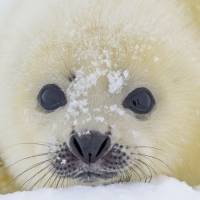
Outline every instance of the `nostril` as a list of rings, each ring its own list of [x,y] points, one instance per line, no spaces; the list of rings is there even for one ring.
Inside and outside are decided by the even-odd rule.
[[[109,139],[108,135],[101,145],[96,155],[96,157],[98,157],[105,153],[109,148],[110,144],[110,137]]]
[[[71,143],[70,147],[71,146],[74,152],[75,150],[77,155],[77,152],[79,154],[81,154],[79,155],[83,157],[83,155],[84,157],[83,152],[80,145],[78,141],[75,137],[72,137],[70,144]]]

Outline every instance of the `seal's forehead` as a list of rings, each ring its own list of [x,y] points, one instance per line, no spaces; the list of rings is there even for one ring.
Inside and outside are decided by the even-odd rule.
[[[22,75],[19,77],[23,77],[23,85],[30,85],[30,88],[37,88],[38,91],[44,84],[55,83],[65,88],[69,86],[68,80],[70,75],[73,74],[76,76],[76,80],[68,92],[68,93],[72,93],[78,89],[82,88],[82,92],[94,86],[98,86],[96,83],[100,80],[106,80],[101,82],[101,87],[105,84],[106,91],[112,94],[119,94],[124,86],[128,86],[129,90],[139,87],[144,86],[152,88],[155,85],[162,85],[167,78],[166,84],[169,84],[169,79],[173,79],[172,71],[177,69],[175,67],[181,65],[171,59],[172,52],[166,49],[162,42],[157,39],[149,37],[125,34],[127,32],[114,32],[117,30],[95,29],[89,29],[89,28],[73,34],[67,33],[45,38],[40,41],[39,45],[32,49],[24,59],[22,65],[20,65]]]
[[[81,68],[89,73],[94,68],[99,68],[120,69],[125,68],[123,69],[131,68],[128,70],[133,70],[138,65],[144,64],[144,62],[148,60],[148,65],[145,67],[150,67],[152,63],[157,63],[164,53],[161,49],[162,42],[155,38],[148,37],[144,36],[138,36],[134,34],[127,34],[126,32],[109,29],[104,28],[100,27],[96,27],[96,29],[92,29],[92,28],[88,26],[86,30],[78,30],[73,33],[70,32],[61,34],[58,36],[44,38],[36,48],[30,53],[34,64],[35,59],[37,64],[36,68],[39,67],[45,63],[45,67],[49,67],[53,66],[56,68],[60,68],[64,67],[65,70],[76,71]]]
[[[152,80],[158,80],[159,83],[161,77],[171,77],[171,71],[176,69],[179,64],[176,63],[177,61],[169,63],[173,54],[171,50],[167,50],[161,41],[147,37],[132,35],[121,34],[116,33],[115,35],[108,31],[99,35],[99,30],[97,30],[93,33],[84,30],[81,35],[76,35],[70,36],[66,35],[58,42],[48,40],[44,40],[42,45],[39,48],[35,55],[33,54],[31,63],[26,66],[36,70],[39,76],[44,77],[42,73],[48,74],[48,77],[57,76],[58,80],[65,76],[65,80],[72,74],[76,75],[77,80],[79,79],[81,85],[83,80],[81,77],[85,77],[86,85],[97,79],[104,77],[111,83],[114,80],[120,80],[119,83],[128,78],[135,81],[140,80],[146,82],[152,82]],[[51,80],[45,80],[50,82]]]
[[[171,71],[176,70],[177,66],[180,66],[178,59],[172,59],[174,53],[171,49],[167,47],[167,41],[164,41],[148,32],[147,34],[141,33],[141,30],[135,33],[132,29],[128,29],[126,25],[118,23],[114,25],[107,23],[103,20],[96,21],[91,19],[91,15],[85,25],[80,18],[74,20],[68,24],[61,20],[54,24],[52,30],[52,26],[47,27],[42,34],[36,34],[37,38],[30,42],[29,47],[23,56],[23,63],[16,64],[20,69],[23,79],[28,81],[34,78],[35,82],[43,85],[52,82],[66,81],[71,73],[74,73],[78,77],[81,73],[107,77],[109,81],[116,77],[124,78],[123,73],[128,74],[130,79],[135,81],[142,80],[139,82],[151,82],[156,79],[159,85],[163,83],[163,78],[172,77]]]
[[[17,39],[21,48],[24,52],[20,54],[23,63],[15,63],[20,69],[25,76],[30,73],[35,73],[36,78],[40,76],[49,78],[67,76],[73,71],[78,71],[81,67],[85,72],[90,70],[91,66],[96,67],[118,69],[128,69],[129,73],[136,76],[143,75],[149,76],[155,74],[154,70],[160,71],[160,67],[155,68],[160,63],[169,63],[167,60],[172,60],[173,54],[171,50],[164,51],[160,37],[167,44],[170,40],[174,50],[177,47],[182,50],[186,49],[179,46],[186,43],[183,41],[178,44],[179,39],[184,40],[182,36],[182,24],[179,24],[179,19],[174,18],[173,13],[176,14],[170,2],[157,2],[155,7],[154,0],[146,1],[142,3],[134,0],[130,3],[129,1],[84,1],[84,3],[80,0],[71,1],[67,0],[59,4],[52,0],[50,0],[47,8],[45,2],[39,4],[42,9],[38,11],[37,15],[31,12],[26,14],[28,19],[20,20],[17,24],[22,24],[26,25],[17,28],[18,32],[14,34],[20,36]],[[170,16],[163,18],[163,7],[170,11]],[[170,68],[163,64],[162,71],[165,77]],[[20,34],[25,32],[24,29],[28,30],[30,27],[31,31],[28,33],[29,37],[34,37],[28,39],[26,34]],[[170,29],[175,29],[172,27],[176,27],[176,31],[166,34]],[[171,62],[171,68],[176,69]],[[34,23],[40,21],[40,24]],[[17,50],[20,48],[16,45]],[[179,63],[174,65],[179,66]],[[146,71],[149,71],[147,75]]]

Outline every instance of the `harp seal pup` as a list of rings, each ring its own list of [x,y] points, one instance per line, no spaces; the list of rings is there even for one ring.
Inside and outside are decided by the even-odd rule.
[[[150,0],[146,1],[128,0],[76,0],[72,1],[68,0],[16,0],[1,17],[0,32],[0,79],[1,87],[0,110],[0,155],[2,162],[0,183],[2,192],[14,191],[17,187],[24,190],[47,187],[65,187],[75,185],[94,185],[124,182],[151,181],[152,177],[163,175],[175,177],[192,185],[200,184],[200,164],[199,157],[200,147],[199,143],[200,139],[200,75],[199,45],[196,38],[196,31],[191,14],[180,1]]]

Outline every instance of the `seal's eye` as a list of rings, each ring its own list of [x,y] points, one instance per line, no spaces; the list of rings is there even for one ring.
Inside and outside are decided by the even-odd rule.
[[[146,114],[150,112],[153,108],[155,104],[155,100],[151,92],[146,88],[138,88],[136,89],[130,93],[128,95],[125,99],[122,104],[125,108],[129,109],[134,112],[138,114]]]
[[[67,102],[64,92],[58,86],[54,84],[47,84],[49,85],[45,85],[40,91],[38,95],[38,100],[41,106],[45,109],[49,111],[52,111],[60,107],[65,105]]]

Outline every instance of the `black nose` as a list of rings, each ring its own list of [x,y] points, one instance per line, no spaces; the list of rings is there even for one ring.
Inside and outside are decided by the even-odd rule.
[[[75,134],[71,136],[69,144],[72,152],[76,157],[80,159],[84,162],[88,164],[96,162],[99,159],[103,157],[109,148],[111,144],[110,137],[102,134],[97,131],[89,131],[88,134],[82,135]]]

